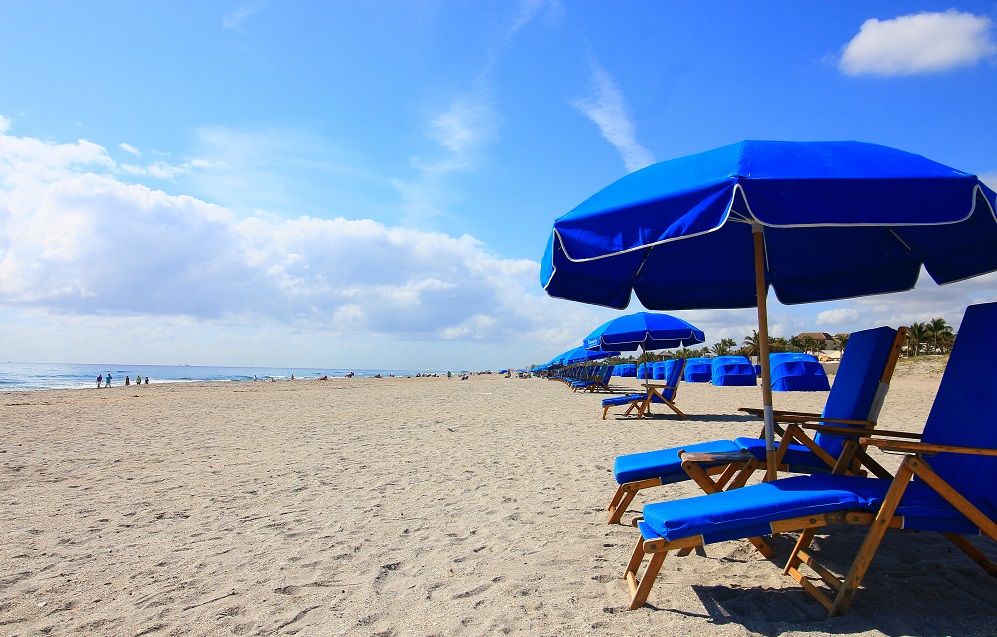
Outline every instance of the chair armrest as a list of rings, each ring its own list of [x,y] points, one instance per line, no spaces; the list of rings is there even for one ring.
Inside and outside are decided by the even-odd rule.
[[[724,463],[747,462],[753,459],[753,455],[745,451],[739,451],[735,452],[680,452],[679,457],[683,462],[704,463]]]
[[[879,440],[871,438],[862,438],[862,443],[878,447],[885,451],[895,451],[918,454],[955,453],[974,455],[997,456],[997,449],[991,448],[971,447],[925,443],[909,441],[889,440]]]
[[[785,410],[774,410],[773,413],[776,417],[788,415],[789,416],[812,417],[820,417],[821,414],[809,412],[801,412]],[[764,410],[761,408],[747,407],[741,407],[737,410],[760,417],[764,414]]]

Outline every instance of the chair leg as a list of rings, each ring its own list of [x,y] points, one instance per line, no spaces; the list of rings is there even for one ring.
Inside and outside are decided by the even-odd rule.
[[[855,559],[838,592],[830,609],[829,616],[842,615],[846,613],[850,604],[857,592],[884,535],[914,472],[912,463],[918,462],[915,456],[908,456],[903,462],[894,479]]]
[[[620,485],[614,495],[608,507],[607,508],[610,512],[614,512],[618,507],[624,495],[623,485]]]
[[[634,610],[644,606],[667,554],[667,551],[653,553],[642,578],[637,582],[637,571],[642,563],[645,552],[643,548],[644,538],[640,537],[632,555],[625,574],[631,594],[630,610]]]
[[[604,406],[604,411],[602,419],[605,420],[606,420],[608,412],[608,411],[610,407],[611,406],[608,405]]]
[[[666,401],[666,405],[669,407],[678,415],[683,419],[688,419],[688,416],[683,413],[674,403],[670,401]]]
[[[629,506],[637,494],[637,490],[628,491],[623,494],[620,501],[614,509],[611,509],[611,514],[608,523],[613,524],[619,523],[624,513],[628,510]],[[622,485],[620,488],[622,492]]]
[[[986,572],[992,576],[997,576],[997,565],[991,561],[980,551],[961,535],[950,533],[941,533],[964,552]]]

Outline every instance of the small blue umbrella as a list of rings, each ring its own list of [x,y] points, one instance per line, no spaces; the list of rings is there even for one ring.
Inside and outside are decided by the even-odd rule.
[[[703,343],[705,339],[704,333],[693,325],[677,317],[661,313],[641,312],[618,317],[607,322],[595,330],[584,339],[584,347],[591,350],[598,349],[615,349],[623,351],[669,349]]]
[[[703,343],[705,339],[704,333],[686,321],[668,314],[658,313],[639,312],[618,317],[600,326],[584,339],[584,347],[588,349],[616,349],[628,351],[642,350],[641,359],[646,359],[646,352],[650,350],[669,349]],[[647,381],[646,371],[643,379]]]
[[[997,196],[975,176],[904,151],[861,142],[781,142],[747,141],[706,152],[656,164],[617,180],[556,221],[541,264],[541,283],[550,296],[623,309],[635,293],[645,308],[656,310],[757,307],[769,478],[774,477],[774,433],[768,343],[766,296],[770,286],[783,304],[833,300],[913,289],[922,266],[937,283],[943,284],[997,270]],[[837,253],[825,256],[813,254],[816,245],[832,246]]]

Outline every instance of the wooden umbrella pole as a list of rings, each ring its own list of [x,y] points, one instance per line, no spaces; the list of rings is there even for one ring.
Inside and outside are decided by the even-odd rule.
[[[753,229],[755,275],[759,332],[759,358],[762,374],[762,391],[766,453],[766,481],[776,480],[777,470],[774,437],[774,419],[769,360],[769,345],[767,311],[767,288],[765,278],[765,252],[763,230],[761,224],[755,223]]]

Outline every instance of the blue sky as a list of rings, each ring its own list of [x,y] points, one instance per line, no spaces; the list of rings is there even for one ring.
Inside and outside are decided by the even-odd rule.
[[[467,1],[463,2],[260,2],[4,2],[0,10],[0,358],[19,361],[154,363],[428,369],[516,367],[549,360],[618,312],[546,298],[538,282],[539,262],[553,220],[611,182],[647,164],[747,139],[870,141],[916,152],[997,183],[997,3],[845,2],[832,3]],[[773,303],[769,318],[776,336],[819,330],[833,333],[942,316],[956,325],[967,303],[997,299],[997,278],[989,276],[941,288],[929,282],[906,294],[788,308]],[[714,342],[728,336],[740,341],[754,326],[753,310],[681,312]],[[820,246],[831,259],[840,247]]]

